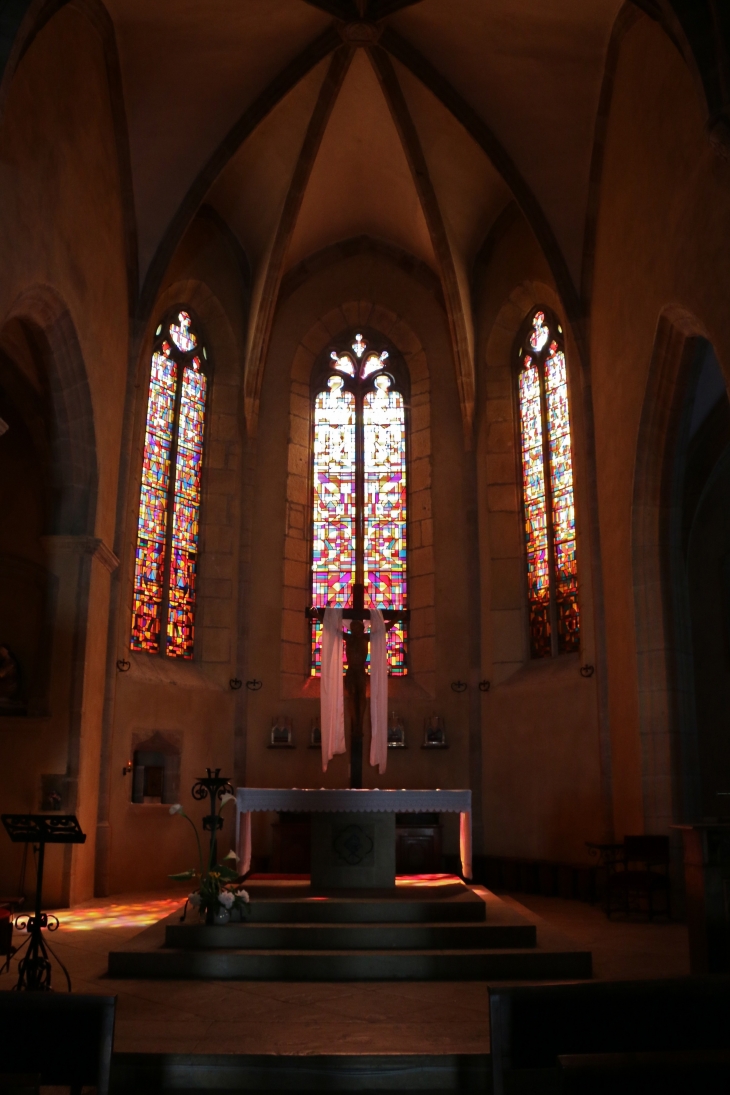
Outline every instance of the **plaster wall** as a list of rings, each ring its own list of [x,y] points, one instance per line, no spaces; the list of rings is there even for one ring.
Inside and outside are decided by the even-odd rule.
[[[580,362],[551,279],[548,266],[524,220],[517,215],[494,244],[477,284],[476,300],[479,391],[476,436],[477,484],[480,529],[482,670],[491,687],[482,697],[484,852],[576,863],[587,858],[586,841],[602,839],[602,796],[596,679],[580,676],[581,664],[595,664],[589,521],[592,500],[586,487]],[[539,305],[551,308],[561,320],[566,339],[575,487],[581,621],[581,653],[536,660],[530,659],[516,384],[517,333],[532,310]]]
[[[88,836],[86,845],[70,851],[54,849],[48,857],[46,899],[51,905],[91,895],[93,864],[109,569],[115,562],[109,546],[113,542],[116,488],[127,349],[127,266],[121,184],[115,129],[119,122],[109,89],[108,65],[113,44],[93,17],[70,4],[59,11],[30,44],[9,87],[0,126],[0,252],[0,325],[8,332],[12,321],[31,325],[44,339],[47,351],[35,363],[37,389],[51,389],[71,413],[72,429],[58,441],[70,453],[84,434],[90,481],[87,513],[65,516],[60,526],[45,525],[41,542],[49,586],[57,585],[56,613],[53,628],[52,669],[47,714],[0,720],[0,797],[4,811],[39,810],[42,773],[58,773],[65,779],[65,809],[76,811]],[[5,834],[0,862],[0,890],[13,893],[18,887],[21,846],[7,846]],[[33,554],[17,541],[2,548]],[[32,870],[27,871],[26,889],[32,890]],[[13,362],[20,360],[4,340]]]
[[[191,785],[211,766],[234,779],[234,745],[238,698],[230,683],[239,677],[238,601],[243,499],[243,442],[240,408],[242,348],[244,344],[246,287],[241,257],[215,220],[203,215],[194,222],[177,253],[153,313],[138,363],[127,495],[117,595],[116,659],[130,664],[126,673],[110,668],[109,769],[101,774],[108,788],[107,859],[98,863],[97,890],[104,893],[160,888],[168,875],[198,864],[193,832],[181,818],[169,816],[169,804],[132,803],[132,779],[122,774],[136,747],[158,735],[180,754],[180,802],[196,821],[207,811],[190,797]],[[170,308],[185,307],[191,312],[206,349],[209,384],[203,459],[194,656],[190,662],[129,650],[137,521],[152,342],[156,327]],[[233,841],[233,810],[219,842],[224,855]]]
[[[430,482],[433,545],[419,541],[429,513],[411,513],[414,526],[409,548],[409,579],[417,582],[419,565],[429,574],[434,594],[424,593],[423,620],[414,615],[413,669],[406,679],[389,681],[389,707],[404,715],[409,748],[389,753],[387,770],[382,778],[365,763],[365,784],[386,787],[470,786],[468,696],[451,691],[451,681],[468,679],[468,618],[476,609],[466,579],[465,454],[457,388],[445,312],[427,288],[384,256],[367,253],[344,258],[313,274],[282,300],[275,321],[263,382],[257,431],[252,522],[256,535],[252,541],[248,630],[250,675],[264,682],[260,691],[250,694],[246,769],[248,784],[263,786],[348,786],[347,756],[335,757],[323,774],[319,751],[307,748],[312,716],[318,712],[318,681],[309,678],[306,651],[309,550],[302,539],[301,559],[286,559],[289,464],[293,456],[302,465],[301,478],[309,482],[310,445],[306,405],[308,390],[297,371],[307,370],[327,342],[365,323],[390,338],[412,368],[412,414],[430,423],[431,457],[410,449],[410,499],[416,498]],[[442,751],[421,750],[424,717],[433,713],[444,715],[450,749]],[[295,750],[267,749],[271,718],[279,713],[293,717]],[[293,446],[291,403],[294,398],[302,403],[302,423]],[[268,834],[263,820],[254,835],[258,851],[266,853]],[[430,406],[418,398],[419,386],[430,380]],[[456,832],[448,830],[447,851],[456,851]],[[283,642],[282,615],[293,632]],[[287,661],[292,646],[295,659]]]
[[[640,425],[648,393],[660,390],[649,375],[652,367],[671,375],[672,353],[663,350],[658,333],[660,318],[684,336],[703,334],[711,341],[726,378],[730,377],[730,347],[727,324],[727,287],[730,282],[730,258],[726,245],[730,223],[730,165],[713,151],[704,130],[702,109],[691,76],[672,44],[649,19],[641,18],[626,34],[619,49],[603,157],[590,328],[598,477],[598,499],[605,587],[606,626],[613,767],[613,809],[616,834],[664,830],[676,818],[672,767],[676,765],[670,734],[673,713],[666,694],[653,689],[657,661],[665,662],[666,621],[644,589],[637,589],[636,551],[635,477]],[[657,451],[667,444],[667,437],[656,435],[647,441]],[[637,651],[637,629],[647,638]],[[659,502],[660,476],[652,487]]]

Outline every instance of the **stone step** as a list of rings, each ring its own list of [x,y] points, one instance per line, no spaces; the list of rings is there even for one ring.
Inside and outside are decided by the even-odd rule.
[[[162,947],[153,951],[129,950],[109,953],[109,974],[112,978],[249,980],[256,981],[320,981],[327,982],[412,980],[483,981],[584,979],[591,978],[591,953],[584,951],[504,948],[500,950],[374,950],[370,951],[332,950],[301,951],[287,950],[183,950]]]
[[[326,897],[313,897],[294,900],[272,900],[256,895],[251,902],[251,921],[262,923],[381,923],[477,922],[486,919],[486,905],[474,894],[468,893],[438,900],[404,900],[375,898],[349,899]]]
[[[536,925],[525,922],[514,924],[466,923],[316,924],[290,923],[264,924],[254,922],[216,926],[167,923],[164,946],[184,950],[289,950],[300,951],[323,950],[457,950],[461,949],[484,950],[498,948],[534,948],[536,941]]]
[[[275,1094],[279,1092],[324,1092],[411,1093],[485,1093],[491,1090],[491,1066],[488,1054],[442,1054],[424,1055],[402,1054],[267,1055],[132,1053],[115,1053],[112,1059],[110,1095],[187,1095],[199,1091],[211,1095],[235,1092]]]

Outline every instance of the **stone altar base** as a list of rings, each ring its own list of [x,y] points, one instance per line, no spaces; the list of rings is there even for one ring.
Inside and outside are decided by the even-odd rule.
[[[251,897],[252,916],[246,923],[210,926],[191,921],[182,924],[178,912],[136,936],[125,948],[109,953],[109,976],[123,978],[277,981],[486,981],[582,979],[591,977],[591,952],[577,950],[561,936],[538,945],[536,925],[486,890],[475,891],[453,876],[439,876],[437,883],[399,878],[395,887],[321,891],[304,882],[255,880],[245,883]]]
[[[335,813],[314,813],[311,818],[311,885],[314,890],[384,888],[395,887],[395,813]]]

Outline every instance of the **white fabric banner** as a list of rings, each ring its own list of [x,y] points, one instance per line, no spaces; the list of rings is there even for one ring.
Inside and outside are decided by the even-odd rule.
[[[382,613],[373,607],[370,612],[370,714],[371,728],[370,765],[378,768],[381,775],[385,772],[387,763],[388,681],[387,650],[387,635]]]
[[[322,646],[320,693],[321,697],[321,714],[320,718],[321,734],[322,770],[326,772],[329,762],[335,754],[345,753],[346,747],[344,725],[343,671],[342,648],[343,641],[342,628],[342,609],[326,607],[324,612]]]

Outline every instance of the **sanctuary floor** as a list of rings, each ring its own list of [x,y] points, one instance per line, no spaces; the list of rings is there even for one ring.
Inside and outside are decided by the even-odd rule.
[[[118,1052],[276,1054],[384,1054],[485,1053],[489,1052],[487,983],[405,982],[312,983],[112,980],[106,973],[108,953],[178,906],[178,892],[102,898],[59,914],[61,925],[50,943],[71,974],[74,991],[118,995],[115,1048]],[[575,901],[519,894],[519,899],[500,895],[538,924],[538,933],[557,930],[593,953],[595,979],[660,978],[690,973],[686,925],[677,923],[607,920],[601,909]],[[0,991],[12,987],[16,964],[0,980]],[[54,986],[65,988],[61,971],[54,966]]]

